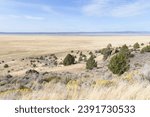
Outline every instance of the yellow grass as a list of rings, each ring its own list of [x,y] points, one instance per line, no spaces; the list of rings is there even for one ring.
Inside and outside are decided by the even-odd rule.
[[[16,91],[16,94],[14,91],[1,94],[0,95],[0,99],[7,99],[12,98],[10,99],[15,99],[18,97],[19,99],[28,100],[54,100],[52,99],[59,100],[77,100],[79,99],[84,100],[88,99],[93,100],[110,100],[114,99],[116,100],[120,99],[125,100],[132,100],[134,99],[139,100],[143,99],[147,100],[150,99],[150,94],[149,89],[150,91],[150,86],[148,82],[145,81],[141,83],[141,82],[128,83],[124,81],[118,80],[119,81],[115,82],[115,86],[110,84],[106,86],[103,85],[104,82],[108,82],[107,81],[101,82],[103,83],[98,85],[100,86],[97,86],[93,87],[93,85],[85,88],[81,88],[77,82],[74,82],[72,86],[71,84],[68,88],[68,85],[63,85],[59,83],[55,84],[51,83],[45,85],[44,89],[36,91],[31,91],[33,92],[27,91]]]
[[[144,43],[148,43],[150,38],[150,36],[35,36],[37,35],[31,36],[27,36],[21,35],[23,36],[11,35],[1,35],[0,38],[0,59],[3,58],[7,59],[9,58],[18,57],[24,57],[34,55],[39,55],[49,53],[56,53],[67,52],[73,50],[94,50],[99,49],[103,47],[106,47],[108,43],[110,43],[114,46],[120,46],[124,44],[131,45],[129,44],[133,45],[135,42]]]

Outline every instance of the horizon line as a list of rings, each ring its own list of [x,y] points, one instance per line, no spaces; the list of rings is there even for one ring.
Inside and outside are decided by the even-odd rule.
[[[14,32],[8,31],[9,32],[1,31],[0,30],[0,34],[5,33],[7,34],[12,33],[12,34],[15,33],[150,33],[150,31],[69,31],[71,32],[67,31],[61,31],[55,32],[57,31],[52,32],[46,31],[48,32],[44,32],[40,31],[39,32],[37,31],[33,32],[35,31],[30,32],[24,31],[19,32],[19,31]]]

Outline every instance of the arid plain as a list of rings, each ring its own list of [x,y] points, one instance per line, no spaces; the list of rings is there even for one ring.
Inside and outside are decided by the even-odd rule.
[[[2,35],[4,36],[0,36],[0,58],[5,58],[5,59],[9,58],[26,56],[35,55],[47,54],[52,53],[56,53],[74,50],[94,50],[99,49],[105,47],[110,43],[114,46],[120,46],[124,44],[131,45],[135,43],[135,42],[144,43],[148,43],[150,40],[150,36],[35,36],[26,36],[6,35]]]
[[[146,75],[150,73],[150,72],[146,70],[150,68],[150,53],[140,54],[140,49],[145,46],[149,45],[150,40],[150,36],[63,36],[31,35],[0,35],[0,95],[0,99],[150,99],[150,84],[148,80],[143,80],[143,74]],[[103,61],[103,55],[99,53],[95,52],[103,48],[107,47],[108,44],[112,44],[112,48],[120,47],[125,44],[130,48],[133,48],[133,46],[137,41],[140,45],[139,50],[133,51],[134,57],[130,59],[130,64],[131,68],[127,72],[120,76],[115,75],[110,72],[107,67],[109,60]],[[90,70],[86,70],[85,61],[78,61],[79,57],[79,53],[86,55],[89,59],[89,52],[93,52],[96,57],[95,59],[99,65],[97,69]],[[63,66],[62,62],[65,57],[69,53],[76,56],[76,64],[68,66]]]

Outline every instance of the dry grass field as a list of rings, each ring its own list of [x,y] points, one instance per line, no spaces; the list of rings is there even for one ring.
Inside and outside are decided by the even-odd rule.
[[[146,77],[150,77],[150,70],[148,70],[150,67],[150,54],[148,53],[142,55],[135,51],[135,57],[131,59],[131,69],[123,75],[119,76],[111,74],[107,68],[107,64],[103,62],[101,54],[96,54],[96,60],[98,64],[99,69],[89,70],[85,70],[85,63],[81,62],[70,66],[64,66],[59,63],[63,60],[66,55],[72,51],[74,51],[73,54],[77,56],[78,51],[82,52],[88,56],[88,54],[91,50],[93,52],[100,49],[105,47],[111,43],[114,48],[121,46],[125,44],[133,48],[133,44],[137,42],[140,44],[149,45],[150,40],[150,36],[55,36],[21,35],[1,35],[0,38],[0,95],[0,99],[27,99],[31,100],[38,99],[43,100],[56,99],[60,99],[64,100],[69,99],[110,99],[150,99],[150,84]],[[48,76],[40,74],[48,74],[49,79],[46,79],[44,83],[42,81],[42,88],[40,85],[35,79]],[[27,84],[25,88],[24,85],[20,85],[18,82],[22,82],[22,78],[26,78],[27,76],[29,81],[23,81]],[[30,62],[35,61],[34,57],[39,57],[44,55],[44,59],[37,62]],[[39,72],[39,73],[34,72],[31,78],[31,74],[26,72],[31,69],[33,69]],[[54,57],[50,54],[55,54],[58,60],[54,61],[47,57]],[[8,64],[9,68],[4,68],[4,64]],[[57,61],[58,65],[52,64],[52,63]],[[51,74],[52,74],[56,74],[50,78]],[[140,64],[138,68],[136,64]]]
[[[142,43],[146,43],[150,41],[150,36],[26,36],[6,35],[1,35],[0,38],[0,58],[5,58],[5,59],[9,58],[27,56],[35,55],[39,55],[47,53],[54,53],[65,52],[73,50],[94,50],[102,48],[108,46],[106,45],[110,43],[114,46],[119,46],[125,44],[130,45],[135,43],[136,42]]]

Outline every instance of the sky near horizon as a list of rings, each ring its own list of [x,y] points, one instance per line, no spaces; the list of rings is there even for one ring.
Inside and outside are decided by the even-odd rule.
[[[117,31],[150,31],[150,0],[0,0],[0,32],[96,32]]]

